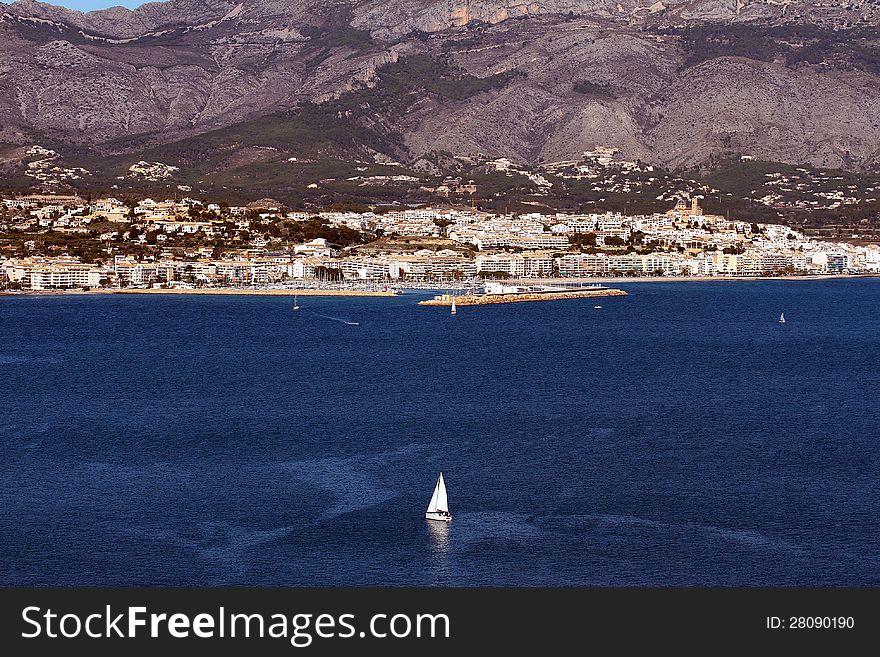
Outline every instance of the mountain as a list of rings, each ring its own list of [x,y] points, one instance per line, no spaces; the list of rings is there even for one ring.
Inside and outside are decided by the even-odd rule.
[[[400,162],[414,170],[440,172],[451,155],[501,156],[532,164],[573,158],[598,144],[619,148],[624,156],[675,170],[702,167],[745,154],[763,160],[863,171],[880,164],[880,48],[875,33],[880,20],[880,0],[659,0],[655,2],[632,0],[439,0],[172,0],[129,10],[120,7],[85,14],[29,0],[0,5],[0,148],[0,159],[13,160],[33,143],[72,154],[92,170],[130,164],[141,157],[191,169],[199,176],[294,158],[327,157]]]

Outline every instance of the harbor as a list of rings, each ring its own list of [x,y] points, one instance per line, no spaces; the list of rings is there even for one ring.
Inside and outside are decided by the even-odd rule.
[[[583,287],[550,286],[544,285],[509,285],[494,282],[485,284],[483,292],[470,291],[464,294],[445,293],[426,300],[418,301],[419,306],[471,306],[506,303],[531,302],[617,296],[628,296],[624,290],[595,285]]]

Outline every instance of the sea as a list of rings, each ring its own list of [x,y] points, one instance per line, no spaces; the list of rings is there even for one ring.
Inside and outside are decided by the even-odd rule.
[[[297,312],[288,296],[69,295],[0,297],[0,585],[776,586],[781,585],[880,585],[880,279],[795,280],[619,283],[629,296],[460,308],[454,317],[447,308],[417,306],[428,293],[411,292],[394,298],[300,298]],[[423,519],[439,471],[444,473],[453,521],[448,525]]]

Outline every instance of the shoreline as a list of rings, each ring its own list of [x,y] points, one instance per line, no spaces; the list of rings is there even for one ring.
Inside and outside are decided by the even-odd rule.
[[[307,288],[301,289],[186,288],[157,289],[149,288],[98,288],[89,290],[77,289],[67,289],[0,291],[0,296],[57,296],[80,295],[142,294],[151,295],[218,295],[267,296],[294,296],[339,297],[343,296],[358,297],[395,297],[401,295],[393,291],[381,291]],[[648,283],[669,283],[731,281],[743,282],[752,281],[808,281],[845,279],[880,278],[879,274],[819,274],[796,276],[689,276],[673,277],[655,276],[633,277],[609,277],[500,279],[504,282],[513,283],[526,281],[532,283],[570,285]],[[404,288],[409,291],[449,290],[450,284],[433,287]]]
[[[350,290],[292,289],[251,289],[227,288],[161,289],[120,288],[104,291],[104,293],[117,294],[185,294],[219,295],[290,296],[343,296],[366,297],[393,297],[400,296],[391,291]]]
[[[0,296],[43,296],[100,295],[208,295],[223,296],[227,295],[242,296],[290,296],[333,297],[338,296],[361,297],[396,297],[401,295],[389,291],[344,290],[296,289],[251,289],[229,288],[158,289],[126,288],[112,289],[72,290],[25,290],[17,292],[0,292]]]
[[[880,278],[880,273],[876,274],[825,274],[773,276],[678,276],[606,277],[564,278],[560,277],[535,279],[501,279],[502,282],[514,283],[515,281],[524,280],[539,282],[543,284],[572,284],[579,283],[588,284],[592,283],[611,284],[647,282],[671,283],[680,282],[749,281],[804,281],[867,278]]]

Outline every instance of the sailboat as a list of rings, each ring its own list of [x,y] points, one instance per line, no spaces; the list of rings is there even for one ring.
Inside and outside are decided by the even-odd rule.
[[[448,508],[448,502],[447,493],[442,473],[440,471],[434,491],[425,514],[425,519],[447,522],[451,522],[452,518]]]
[[[455,299],[454,295],[452,299],[451,310],[451,315],[456,315],[457,312],[455,300]]]
[[[786,321],[784,317],[784,313],[785,312],[781,313],[778,323],[782,324],[786,323]]]
[[[294,304],[292,309],[295,311],[300,310],[300,308],[298,305],[297,299],[297,295],[295,292],[294,299]]]

